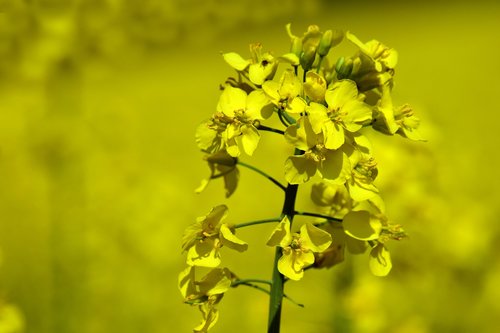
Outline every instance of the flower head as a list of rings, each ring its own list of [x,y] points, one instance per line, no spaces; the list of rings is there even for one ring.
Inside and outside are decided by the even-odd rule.
[[[312,102],[306,109],[309,115],[314,132],[318,134],[323,133],[325,140],[325,147],[329,149],[337,149],[345,143],[345,131],[352,133],[359,131],[365,123],[371,120],[372,114],[371,108],[361,100],[363,97],[359,95],[355,83],[350,80],[341,80],[334,83],[325,93],[325,97],[328,107],[318,103]]]
[[[334,150],[326,148],[325,136],[322,132],[318,134],[314,132],[310,121],[308,117],[301,117],[296,123],[288,127],[285,133],[286,140],[300,150],[305,152],[301,155],[295,155],[288,158],[285,163],[285,176],[287,181],[292,184],[298,184],[306,182],[318,172],[322,178],[343,183],[350,172],[350,166],[348,156],[340,149]]]
[[[205,159],[208,163],[211,172],[209,178],[203,179],[199,187],[194,191],[197,193],[201,193],[208,185],[211,180],[216,178],[223,177],[226,197],[230,197],[236,189],[238,183],[239,175],[239,171],[237,167],[236,168],[237,159],[231,156],[225,151],[220,151],[213,154],[205,156]]]
[[[217,106],[217,112],[208,120],[204,122],[197,128],[196,135],[196,139],[199,148],[208,153],[214,153],[224,149],[233,157],[239,156],[242,150],[248,155],[252,155],[256,148],[260,139],[260,135],[256,126],[256,122],[270,117],[272,113],[271,105],[269,100],[262,90],[255,90],[248,95],[244,90],[230,86],[227,86],[222,93]]]
[[[291,233],[290,228],[290,222],[288,218],[284,217],[280,224],[276,227],[266,245],[273,246],[280,246],[283,251],[282,256],[278,262],[278,270],[284,275],[290,279],[295,280],[300,280],[303,276],[304,268],[314,263],[315,258],[313,253],[319,253],[324,251],[331,245],[331,238],[330,234],[310,224],[304,224],[300,229],[300,233]]]
[[[262,54],[262,45],[259,43],[250,44],[250,50],[252,57],[251,59],[245,59],[235,52],[224,53],[223,58],[228,64],[239,72],[243,72],[247,73],[249,80],[253,83],[260,86],[264,83],[264,81],[272,77],[276,71],[278,63],[274,57],[268,52]]]
[[[216,267],[221,263],[219,250],[224,245],[232,249],[242,252],[246,250],[248,246],[245,242],[236,237],[230,227],[225,223],[220,222],[225,219],[227,212],[227,206],[223,205],[215,206],[207,215],[198,218],[196,222],[187,228],[183,237],[182,247],[183,251],[187,251],[187,264],[192,266]]]

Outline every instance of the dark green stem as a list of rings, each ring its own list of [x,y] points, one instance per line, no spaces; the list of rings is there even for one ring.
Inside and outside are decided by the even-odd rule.
[[[270,223],[280,222],[283,219],[279,217],[276,218],[274,218],[259,220],[247,222],[242,223],[234,225],[234,227],[235,229],[249,226],[261,224]]]
[[[250,281],[254,281],[258,283],[262,283],[271,284],[271,281],[265,280],[260,280],[247,279],[243,280],[238,280],[232,283],[230,287],[236,287],[240,285],[242,285],[250,287],[258,290],[264,292],[269,295],[270,291],[264,288],[254,284]],[[304,307],[304,305],[300,303],[297,302],[285,294],[283,296],[291,302],[300,307]]]
[[[276,247],[274,264],[273,268],[272,283],[270,293],[269,313],[268,322],[268,333],[280,333],[281,312],[282,306],[282,302],[284,295],[284,283],[285,279],[278,269],[278,262],[282,255],[282,250],[280,247]],[[282,210],[282,217],[287,216],[291,224],[295,213],[295,203],[298,189],[298,185],[294,184],[288,184],[285,193],[285,198]],[[295,148],[295,155],[301,155],[303,152]]]
[[[270,180],[273,183],[279,187],[284,191],[286,190],[285,186],[281,184],[281,183],[271,176],[267,174],[261,170],[253,166],[240,161],[238,161],[237,164],[247,168],[256,172]]]
[[[259,130],[271,132],[277,133],[283,135],[284,133],[284,131],[277,129],[269,127],[262,125],[258,125],[258,127],[257,127]]]
[[[336,218],[329,216],[315,213],[305,212],[295,211],[295,215],[307,216],[312,217],[322,218],[326,219],[330,221],[342,222],[342,219]]]

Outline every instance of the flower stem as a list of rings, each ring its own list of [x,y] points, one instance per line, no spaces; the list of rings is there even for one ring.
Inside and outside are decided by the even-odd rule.
[[[250,287],[266,293],[266,294],[270,294],[270,291],[264,288],[253,283],[251,282],[260,283],[265,283],[270,285],[272,282],[268,280],[249,279],[245,279],[243,280],[237,280],[231,284],[231,287],[236,287],[240,285],[242,285]],[[285,294],[284,293],[284,298],[288,299],[291,302],[300,307],[304,307],[304,304],[299,303],[291,298]]]
[[[257,128],[260,130],[271,132],[277,133],[283,135],[284,133],[284,131],[277,129],[269,127],[263,125],[259,125]]]
[[[267,174],[261,170],[253,166],[243,162],[239,161],[238,160],[237,164],[252,170],[256,172],[270,180],[273,183],[279,187],[284,191],[286,191],[286,187],[283,185],[281,183],[271,176]]]
[[[277,218],[272,218],[268,219],[258,220],[247,222],[241,223],[234,225],[234,227],[235,229],[249,226],[254,225],[269,223],[275,222],[279,222],[283,219],[279,217],[275,217]]]
[[[295,215],[308,216],[313,217],[322,218],[326,219],[330,221],[342,222],[342,219],[336,218],[330,216],[314,213],[306,212],[294,211]]]
[[[268,333],[280,333],[280,327],[282,303],[284,295],[284,283],[285,279],[278,269],[278,262],[282,255],[282,250],[280,247],[276,247],[275,256],[270,294],[268,325]],[[285,194],[284,204],[282,210],[282,217],[287,216],[291,224],[295,213],[295,204],[298,188],[298,184],[288,184]],[[299,155],[303,154],[302,150],[296,149],[294,155]]]

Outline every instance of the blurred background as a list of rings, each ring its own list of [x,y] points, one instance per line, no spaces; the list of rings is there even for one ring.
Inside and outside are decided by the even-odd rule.
[[[285,300],[283,312],[283,332],[348,333],[365,332],[416,333],[439,332],[498,332],[500,313],[500,206],[497,122],[500,118],[497,99],[500,73],[499,5],[492,2],[426,2],[398,4],[379,2],[334,3],[318,0],[252,1],[72,0],[1,0],[0,9],[0,333],[190,332],[200,321],[199,311],[184,304],[177,287],[177,275],[185,266],[179,245],[184,228],[216,204],[225,203],[230,207],[228,220],[236,223],[279,215],[283,197],[271,183],[244,169],[237,192],[227,201],[220,181],[213,181],[205,192],[196,196],[193,191],[209,172],[193,140],[196,126],[215,111],[220,85],[232,73],[219,54],[233,50],[247,57],[250,42],[259,42],[277,55],[288,52],[289,40],[284,27],[289,21],[298,36],[312,23],[323,29],[349,30],[365,41],[375,38],[400,52],[394,94],[395,104],[411,103],[422,122],[422,133],[429,141],[416,143],[402,138],[371,135],[380,172],[377,182],[393,222],[402,223],[410,238],[389,244],[395,266],[388,278],[376,278],[368,271],[367,256],[347,256],[344,263],[329,270],[309,271],[301,282],[287,284],[286,293],[305,306],[304,310]],[[239,287],[228,291],[220,305],[221,318],[212,332],[264,332],[266,328],[268,299],[264,293]],[[237,234],[252,245],[244,255],[223,252],[223,260],[239,277],[270,278],[273,250],[264,246],[272,225],[242,230]],[[254,159],[244,159],[283,180],[281,165],[289,152],[278,136],[266,132]],[[299,207],[312,210],[306,185],[299,191]],[[345,42],[335,52],[348,56],[356,50]]]

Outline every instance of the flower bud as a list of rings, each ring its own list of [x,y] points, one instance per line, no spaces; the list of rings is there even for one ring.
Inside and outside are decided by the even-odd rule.
[[[353,67],[353,62],[351,59],[347,59],[347,61],[344,57],[340,57],[337,61],[335,68],[336,71],[339,79],[343,79],[349,77],[352,71]]]
[[[322,36],[319,45],[318,50],[318,54],[322,57],[326,56],[328,53],[332,45],[332,42],[333,34],[332,30],[327,30]]]
[[[298,56],[296,57],[300,57],[302,50],[302,39],[297,37],[292,40],[290,51],[290,52],[296,55]]]
[[[304,71],[308,71],[312,66],[314,62],[316,54],[315,49],[313,48],[307,48],[309,49],[303,51],[301,54],[300,59],[300,63]]]

